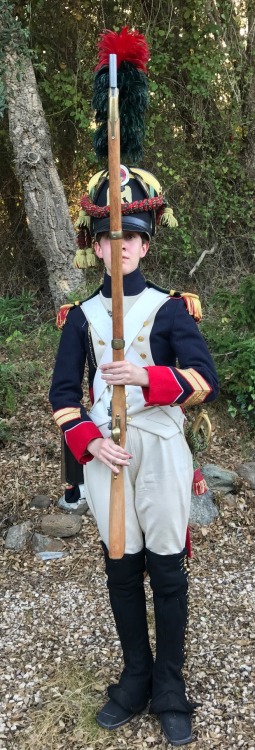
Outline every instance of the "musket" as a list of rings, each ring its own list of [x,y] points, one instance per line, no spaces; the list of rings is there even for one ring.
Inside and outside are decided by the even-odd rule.
[[[108,114],[108,159],[109,181],[110,211],[111,272],[112,302],[112,341],[113,361],[124,361],[124,356],[123,290],[122,253],[122,227],[121,204],[120,169],[120,130],[117,79],[117,58],[116,54],[109,54],[109,91]],[[109,532],[109,556],[113,559],[119,559],[123,557],[125,549],[125,504],[123,467],[119,466],[119,474],[112,473],[110,497]],[[123,447],[125,446],[126,432],[126,405],[125,386],[115,384],[112,395],[112,427],[111,436],[115,443]]]

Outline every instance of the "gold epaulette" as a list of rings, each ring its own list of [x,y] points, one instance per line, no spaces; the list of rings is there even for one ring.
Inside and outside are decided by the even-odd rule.
[[[178,298],[180,297],[184,300],[188,313],[193,316],[196,322],[200,322],[202,318],[202,310],[200,300],[198,295],[193,293],[188,292],[184,292],[180,293],[175,290],[170,290],[169,296]]]
[[[80,305],[80,301],[76,301],[73,303],[65,304],[61,306],[57,314],[56,321],[56,325],[60,331],[63,327],[66,321],[67,316],[70,310],[74,308],[75,306],[79,306]]]

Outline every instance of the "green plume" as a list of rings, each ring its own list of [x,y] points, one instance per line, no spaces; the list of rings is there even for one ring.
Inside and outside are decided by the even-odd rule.
[[[148,89],[147,78],[145,73],[135,67],[132,63],[126,62],[122,62],[118,70],[119,105],[121,156],[126,158],[133,163],[142,158],[142,150],[145,128],[145,113],[148,106]],[[94,146],[97,156],[102,157],[108,155],[108,141],[107,128],[108,108],[109,68],[103,67],[96,74],[94,82],[94,92],[92,102],[92,106],[96,112],[95,119],[97,124],[97,128],[94,138]]]

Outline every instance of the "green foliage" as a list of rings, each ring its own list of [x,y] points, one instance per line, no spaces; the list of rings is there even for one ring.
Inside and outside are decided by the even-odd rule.
[[[199,0],[188,0],[183,4],[176,5],[171,16],[171,23],[166,34],[164,18],[157,15],[157,26],[152,28],[150,75],[151,104],[147,128],[145,161],[162,181],[179,222],[179,227],[172,240],[175,250],[175,258],[195,258],[205,249],[210,249],[215,243],[219,244],[228,266],[234,261],[229,251],[231,244],[235,246],[248,267],[251,261],[254,244],[254,181],[249,178],[247,163],[243,157],[248,145],[247,134],[251,125],[248,98],[254,76],[251,59],[247,53],[247,33],[251,34],[253,13],[247,28],[247,4],[236,3],[234,12],[232,3],[228,0],[213,9]],[[198,273],[200,279],[203,274],[203,265]],[[162,256],[167,263],[167,254],[163,251]]]
[[[25,55],[26,56],[31,54],[28,46],[29,36],[29,32],[28,28],[22,26],[15,12],[15,4],[6,0],[0,0],[0,79],[2,78],[0,85],[0,117],[2,117],[6,108],[5,90],[4,83],[4,77],[6,65],[6,53],[8,49],[8,55],[16,54],[19,56]],[[22,70],[22,65],[20,62],[20,73]]]
[[[3,447],[12,440],[11,428],[9,424],[4,419],[0,419],[0,448]]]
[[[90,103],[83,94],[81,86],[77,87],[77,76],[73,70],[67,69],[54,72],[50,80],[45,79],[41,81],[40,88],[41,92],[44,98],[47,102],[47,108],[50,115],[54,117],[65,114],[75,123],[77,127],[85,130],[89,127],[91,118],[91,108]]]
[[[34,319],[38,314],[36,307],[36,303],[35,296],[32,292],[23,290],[18,297],[12,297],[8,296],[0,298],[0,343],[4,341],[8,343],[15,340],[22,340],[22,334],[32,328],[34,324]]]
[[[45,345],[55,349],[59,338],[59,333],[56,328],[54,320],[42,322],[42,313],[38,303],[38,299],[34,293],[24,289],[19,296],[13,297],[8,296],[0,298],[0,343],[5,347],[9,357],[11,357],[13,352],[22,354],[29,346],[29,352],[31,356],[41,351]]]
[[[60,177],[63,181],[72,215],[76,218],[79,200],[94,169],[100,169],[106,165],[96,159],[93,149],[93,113],[91,105],[97,39],[102,28],[120,29],[125,23],[145,33],[151,52],[149,67],[149,106],[146,129],[143,166],[157,175],[179,222],[178,230],[160,229],[150,252],[151,264],[158,278],[164,274],[178,285],[187,285],[188,272],[202,252],[216,246],[215,255],[199,265],[193,279],[199,290],[205,286],[207,297],[223,273],[228,286],[228,277],[234,266],[241,266],[243,274],[249,272],[253,261],[255,241],[254,222],[254,180],[249,168],[253,161],[248,153],[252,143],[254,71],[252,52],[254,13],[252,4],[248,0],[233,2],[229,0],[207,5],[201,0],[188,0],[174,3],[169,14],[169,4],[163,0],[154,15],[148,3],[126,3],[122,0],[102,4],[100,0],[82,0],[77,3],[61,3],[57,0],[41,0],[15,5],[15,18],[9,0],[0,0],[4,33],[3,55],[11,37],[18,50],[25,51],[27,36],[19,48],[15,28],[28,35],[29,31],[38,86],[51,135],[53,151]],[[21,204],[20,191],[16,194],[11,180],[13,160],[10,152],[0,183],[2,198],[0,205],[0,243],[9,250],[7,267],[20,257],[20,223],[17,216],[17,207]]]
[[[59,332],[56,328],[55,323],[49,322],[42,323],[40,319],[40,312],[37,306],[37,302],[34,294],[23,291],[19,297],[11,298],[0,298],[0,341],[5,360],[0,364],[0,398],[2,414],[5,417],[11,416],[15,413],[19,401],[32,390],[34,390],[34,380],[46,393],[49,384],[50,374],[46,367],[42,362],[42,354],[44,363],[48,353],[52,359],[55,353],[59,339]]]
[[[214,357],[220,380],[222,394],[227,397],[229,414],[234,417],[238,412],[255,426],[255,338],[254,334],[255,328],[255,274],[242,278],[235,292],[224,289],[220,289],[213,295],[207,320],[203,323],[202,328]]]

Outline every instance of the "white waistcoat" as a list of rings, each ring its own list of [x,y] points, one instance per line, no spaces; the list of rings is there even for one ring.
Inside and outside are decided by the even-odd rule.
[[[156,312],[164,303],[169,296],[153,288],[146,288],[128,311],[124,318],[125,359],[138,366],[154,364],[151,353],[149,338]],[[142,388],[138,386],[126,386],[126,404],[127,424],[166,438],[170,437],[183,430],[184,416],[180,406],[157,406],[149,407],[145,405]],[[82,303],[81,307],[89,324],[97,365],[112,361],[112,350],[111,346],[112,332],[112,323],[109,313],[98,295]],[[98,426],[105,437],[111,435],[110,418],[110,409],[112,390],[101,378],[101,372],[98,368],[93,383],[94,403],[90,411],[90,415],[94,423]]]

